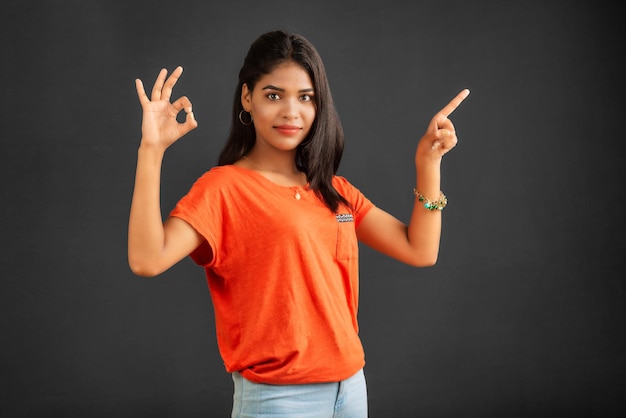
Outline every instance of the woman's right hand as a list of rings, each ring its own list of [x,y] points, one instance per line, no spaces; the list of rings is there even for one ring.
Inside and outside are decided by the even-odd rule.
[[[170,104],[170,99],[173,88],[183,72],[182,67],[178,66],[166,80],[167,70],[162,68],[152,89],[151,98],[148,98],[141,80],[136,78],[136,89],[143,110],[142,129],[142,145],[154,146],[164,150],[180,138],[198,126],[193,114],[191,101],[185,95]],[[185,123],[179,123],[176,118],[181,109],[186,112]]]

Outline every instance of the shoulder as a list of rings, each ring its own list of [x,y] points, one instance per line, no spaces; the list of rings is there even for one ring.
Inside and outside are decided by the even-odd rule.
[[[240,169],[235,166],[229,165],[225,165],[223,166],[216,166],[203,173],[192,185],[192,189],[196,188],[211,189],[219,188],[227,185],[236,184],[240,182],[244,176]]]
[[[238,171],[235,166],[229,165],[224,165],[222,166],[216,166],[211,168],[200,176],[197,181],[218,180],[218,179],[225,180],[231,179],[238,175]]]
[[[368,199],[360,189],[355,186],[343,176],[337,175],[333,177],[333,185],[339,194],[341,194],[351,205],[354,211],[359,212],[364,215],[374,204]]]
[[[246,187],[249,187],[249,176],[240,168],[230,165],[216,166],[211,168],[198,177],[188,190],[178,201],[172,214],[194,214],[188,216],[195,216],[204,219],[208,213],[212,219],[221,219],[221,213],[228,209],[241,200],[241,196],[245,194]]]
[[[339,190],[341,189],[353,187],[349,181],[344,177],[339,175],[335,175],[332,179],[332,183],[335,188]]]
[[[201,174],[189,188],[183,197],[182,202],[188,204],[190,203],[197,204],[204,201],[215,201],[219,196],[223,195],[225,190],[232,189],[232,186],[242,182],[237,179],[242,175],[232,166],[216,166]]]
[[[355,192],[360,193],[357,187],[354,186],[348,179],[343,176],[335,175],[332,180],[333,187],[341,194],[345,196],[345,194],[350,194]]]

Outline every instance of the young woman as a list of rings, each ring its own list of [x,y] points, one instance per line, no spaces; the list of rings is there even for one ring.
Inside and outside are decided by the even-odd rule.
[[[448,202],[440,189],[440,167],[442,156],[456,145],[457,137],[449,116],[470,92],[464,89],[432,119],[416,150],[416,201],[408,226],[376,206],[344,178],[336,175],[343,149],[343,131],[333,103],[323,63],[314,47],[303,36],[276,31],[263,34],[252,44],[241,68],[233,106],[230,135],[215,166],[199,178],[163,222],[160,206],[160,170],[165,150],[197,125],[189,98],[182,97],[170,103],[172,91],[183,70],[178,66],[168,78],[165,68],[159,73],[149,99],[140,80],[136,80],[136,88],[143,110],[142,133],[129,223],[128,254],[131,271],[140,276],[156,276],[188,255],[204,268],[214,307],[219,349],[226,368],[234,380],[233,417],[256,416],[323,417],[367,417],[367,403],[363,349],[358,334],[358,241],[412,266],[431,266],[438,257],[442,210]],[[180,124],[175,117],[184,109],[186,121]]]

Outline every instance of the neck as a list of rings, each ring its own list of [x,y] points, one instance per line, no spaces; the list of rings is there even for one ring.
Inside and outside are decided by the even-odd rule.
[[[298,170],[295,164],[295,155],[289,158],[285,156],[282,158],[268,158],[265,153],[263,155],[253,150],[243,157],[241,161],[246,168],[254,170],[275,183],[286,186],[297,186],[302,187],[306,185],[307,181],[306,175]],[[260,157],[265,156],[265,158]]]
[[[273,153],[263,152],[255,147],[244,157],[256,170],[281,174],[288,176],[293,175],[301,175],[295,163],[295,152],[289,152]]]

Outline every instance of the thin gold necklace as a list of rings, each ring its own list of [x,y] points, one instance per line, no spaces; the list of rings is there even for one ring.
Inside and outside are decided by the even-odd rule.
[[[257,168],[262,171],[270,171],[268,170],[267,170],[257,164],[245,155],[243,155],[243,158],[250,162],[251,164]],[[302,186],[298,186],[296,189],[296,193],[295,193],[294,197],[296,200],[300,200],[301,198],[301,196],[299,192],[299,188]],[[300,172],[301,176],[305,176],[304,172]]]

